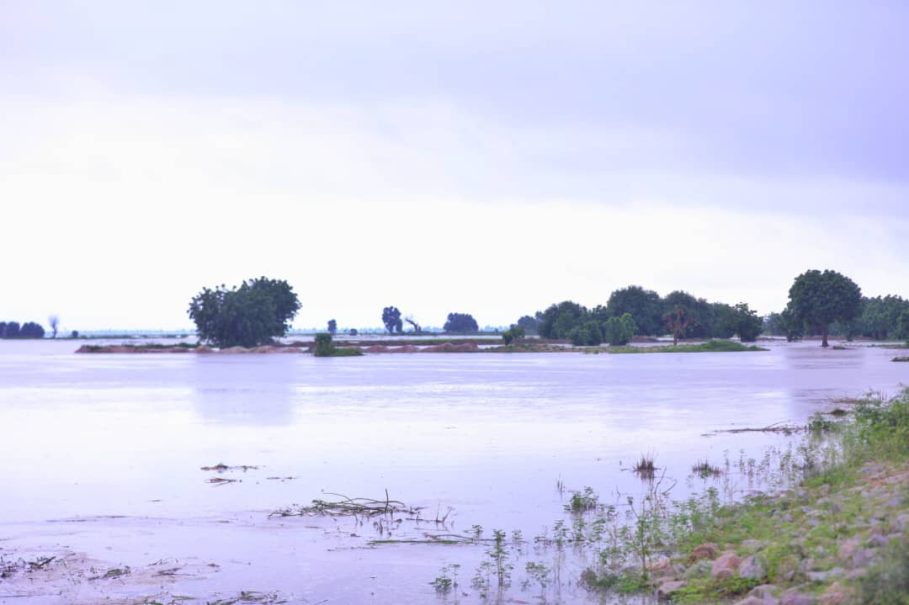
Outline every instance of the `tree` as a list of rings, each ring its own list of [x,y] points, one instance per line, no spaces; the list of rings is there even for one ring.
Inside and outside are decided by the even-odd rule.
[[[756,312],[750,309],[746,303],[740,303],[734,306],[735,316],[735,332],[743,342],[754,342],[762,332],[764,323],[762,318],[758,316]]]
[[[22,325],[19,335],[19,338],[26,338],[39,339],[44,338],[45,332],[44,328],[40,325],[34,322],[27,322]]]
[[[59,317],[55,314],[51,314],[48,319],[48,322],[52,332],[52,338],[56,338],[58,332],[59,324]]]
[[[317,357],[328,357],[333,355],[335,351],[332,335],[329,333],[319,333],[315,335],[313,351],[313,355]]]
[[[737,331],[741,318],[736,308],[724,303],[710,303],[710,324],[708,332],[708,336],[712,338],[720,338],[727,339],[732,337]]]
[[[609,317],[619,317],[625,313],[630,313],[634,319],[640,334],[648,336],[657,336],[665,333],[663,318],[664,311],[662,302],[658,294],[651,290],[646,290],[639,286],[634,285],[614,291],[610,296],[606,306]]]
[[[822,347],[827,347],[830,325],[834,322],[849,322],[860,312],[862,299],[861,290],[851,279],[835,271],[829,270],[822,271],[810,270],[795,278],[794,282],[789,292],[789,302],[787,307],[794,320],[822,335]]]
[[[236,346],[250,347],[272,342],[274,338],[285,335],[292,320],[300,308],[299,300],[290,285],[285,281],[262,277],[244,281],[239,287],[227,288],[224,284],[213,289],[205,288],[190,301],[188,313],[196,325],[200,340],[211,343],[221,348]]]
[[[611,346],[622,346],[628,344],[637,331],[637,326],[631,314],[626,312],[619,317],[610,317],[603,325],[604,340]]]
[[[403,324],[400,310],[393,306],[383,308],[382,321],[386,329],[390,333],[401,333],[403,330]]]
[[[602,342],[602,332],[599,322],[589,319],[572,328],[568,334],[568,337],[574,346],[599,346]]]
[[[20,323],[13,321],[6,323],[3,332],[2,337],[8,339],[12,339],[20,337]]]
[[[505,345],[510,345],[514,341],[523,339],[525,336],[525,331],[523,327],[513,323],[510,328],[502,333],[502,337]]]
[[[540,321],[537,318],[526,315],[519,318],[516,325],[522,328],[526,334],[537,334]]]
[[[337,330],[337,323],[335,319],[329,319],[327,326],[328,332],[331,336],[332,335],[336,334]]]
[[[905,309],[900,315],[897,322],[896,338],[906,340],[908,346],[909,344],[909,309]]]
[[[450,333],[477,333],[479,330],[478,324],[471,314],[465,313],[449,313],[446,322],[443,327],[443,331]]]
[[[571,331],[587,319],[587,308],[571,300],[552,305],[543,312],[538,329],[540,337],[551,339],[568,339]]]
[[[669,332],[673,337],[673,343],[677,344],[679,340],[688,337],[697,337],[705,335],[707,331],[704,327],[705,319],[709,305],[704,301],[682,291],[673,291],[664,300],[664,322]]]

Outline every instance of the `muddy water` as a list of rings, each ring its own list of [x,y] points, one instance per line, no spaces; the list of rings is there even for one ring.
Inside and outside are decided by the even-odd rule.
[[[527,540],[550,531],[572,490],[590,486],[606,501],[641,492],[641,482],[627,468],[644,453],[676,481],[673,498],[704,489],[707,482],[688,476],[695,461],[734,462],[721,487],[728,496],[756,488],[734,463],[786,444],[786,436],[764,433],[712,433],[728,429],[804,422],[811,414],[837,407],[833,399],[873,389],[894,393],[909,377],[908,365],[889,362],[895,352],[863,346],[844,351],[822,350],[814,344],[774,345],[766,353],[617,355],[549,354],[419,354],[317,359],[304,355],[75,355],[70,342],[0,342],[0,558],[33,557],[43,553],[82,558],[101,573],[0,581],[0,599],[16,596],[15,603],[90,602],[111,596],[143,598],[190,595],[202,601],[256,590],[299,603],[422,603],[440,600],[430,583],[446,564],[459,563],[461,589],[446,598],[466,603],[480,600],[469,581],[489,546],[396,544],[367,547],[379,534],[373,524],[352,519],[268,518],[276,509],[337,493],[354,497],[393,498],[421,508],[424,518],[446,517],[445,526],[407,521],[394,525],[391,538],[422,538],[424,532],[463,534],[480,524],[488,537],[493,529],[520,530]],[[571,580],[585,560],[568,562],[560,584],[545,589],[549,602],[597,602]],[[550,554],[528,548],[513,556],[514,580],[506,598],[533,601],[541,586],[520,587],[525,561],[549,561]],[[256,466],[219,473],[199,468],[219,464]],[[127,567],[129,576],[105,578],[102,571]],[[180,573],[155,574],[157,563]]]

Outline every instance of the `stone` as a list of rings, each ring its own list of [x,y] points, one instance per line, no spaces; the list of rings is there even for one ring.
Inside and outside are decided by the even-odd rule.
[[[812,595],[801,593],[797,591],[788,591],[783,594],[779,601],[779,605],[816,605],[816,598]]]
[[[838,551],[839,558],[843,561],[849,561],[857,550],[858,550],[861,544],[861,538],[857,535],[850,538],[841,544]]]
[[[826,582],[830,578],[836,576],[842,576],[844,572],[843,568],[835,567],[831,569],[823,571],[810,571],[806,572],[807,578],[813,582],[822,583]]]
[[[750,591],[749,595],[765,600],[773,599],[778,587],[771,584],[758,585]]]
[[[661,601],[666,601],[671,599],[673,594],[675,594],[686,586],[686,581],[671,580],[669,581],[663,582],[655,592],[656,598]]]
[[[735,605],[766,605],[765,600],[761,599],[754,596],[748,596],[743,600],[736,602]]]
[[[761,550],[766,545],[761,541],[753,539],[746,539],[742,541],[741,546],[746,550],[752,553]]]
[[[716,544],[712,543],[704,543],[694,548],[689,556],[689,561],[692,562],[698,561],[704,559],[711,559],[715,558],[718,552],[718,548]]]
[[[767,573],[767,563],[761,555],[751,555],[742,560],[738,568],[739,576],[743,578],[755,580],[760,580],[766,577]]]
[[[818,600],[818,605],[842,605],[848,602],[851,595],[849,591],[838,583],[835,582],[822,594]]]
[[[725,552],[713,561],[711,568],[711,576],[716,579],[720,580],[732,578],[737,574],[739,565],[741,561],[740,557],[733,552]]]
[[[675,574],[675,570],[672,565],[670,558],[664,555],[662,555],[649,562],[648,569],[651,575],[657,578]]]

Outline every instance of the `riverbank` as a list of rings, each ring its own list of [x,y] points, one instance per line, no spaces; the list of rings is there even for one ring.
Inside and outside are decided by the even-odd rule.
[[[551,353],[579,352],[590,354],[629,354],[742,352],[768,351],[764,348],[728,340],[710,340],[706,342],[674,345],[641,345],[578,347],[564,341],[542,340],[537,339],[520,341],[512,344],[501,344],[502,340],[457,338],[448,340],[436,339],[415,341],[399,340],[368,341],[342,340],[336,342],[352,355],[394,353]],[[237,346],[220,349],[199,344],[179,343],[173,345],[157,343],[137,344],[130,343],[97,345],[90,344],[82,345],[75,353],[138,354],[196,353],[201,354],[258,354],[291,353],[306,354],[314,352],[314,342],[293,342],[286,344],[280,343],[250,347]]]
[[[640,541],[640,570],[628,567],[618,575],[605,568],[587,570],[586,579],[591,588],[651,586],[657,599],[678,603],[734,603],[738,605],[782,605],[905,604],[909,598],[909,389],[890,401],[867,399],[856,404],[850,419],[838,423],[818,418],[800,449],[802,459],[796,467],[803,477],[796,486],[776,495],[755,497],[734,506],[719,506],[713,493],[660,513],[660,502],[649,503],[657,512],[643,517],[634,534]]]

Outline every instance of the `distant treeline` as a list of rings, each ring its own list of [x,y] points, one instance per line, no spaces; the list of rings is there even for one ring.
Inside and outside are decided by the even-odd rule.
[[[544,338],[568,339],[577,345],[597,345],[603,342],[622,344],[636,334],[651,337],[671,335],[676,339],[687,338],[728,338],[737,335],[744,341],[754,341],[761,332],[763,320],[744,303],[733,305],[707,301],[683,291],[675,291],[662,298],[654,291],[637,286],[630,286],[613,292],[606,303],[590,309],[572,301],[561,302],[531,316],[521,317],[516,323],[528,333],[534,333]]]
[[[17,322],[13,321],[11,322],[0,322],[0,338],[5,339],[28,339],[32,338],[37,339],[43,338],[45,334],[44,328],[40,325],[34,322],[27,322],[21,325]]]

